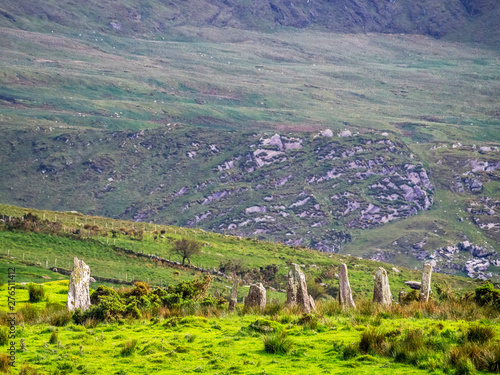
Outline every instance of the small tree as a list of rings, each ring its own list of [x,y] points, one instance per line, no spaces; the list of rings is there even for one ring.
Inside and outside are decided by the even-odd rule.
[[[193,240],[187,239],[183,239],[180,241],[176,241],[172,251],[182,257],[182,265],[184,266],[186,259],[190,265],[190,258],[194,255],[198,255],[201,250],[201,246],[200,242]]]

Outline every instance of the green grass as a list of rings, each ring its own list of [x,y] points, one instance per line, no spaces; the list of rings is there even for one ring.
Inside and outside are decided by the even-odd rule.
[[[359,340],[369,328],[369,324],[353,323],[352,317],[335,315],[321,318],[320,328],[316,330],[305,329],[293,323],[285,324],[288,331],[287,338],[295,344],[287,353],[267,353],[265,349],[266,335],[247,330],[259,317],[250,315],[241,316],[230,315],[219,318],[189,317],[181,320],[176,326],[168,328],[159,321],[130,321],[126,325],[112,324],[99,324],[94,328],[69,325],[58,329],[59,346],[47,345],[54,331],[50,326],[42,325],[18,327],[18,337],[25,339],[28,351],[16,353],[20,362],[25,362],[42,371],[53,371],[63,365],[68,367],[69,373],[115,371],[143,374],[159,371],[168,374],[176,374],[180,371],[188,373],[233,373],[237,371],[243,374],[265,373],[270,374],[307,374],[328,371],[332,373],[347,373],[353,370],[361,374],[425,374],[433,364],[407,365],[375,354],[371,356],[361,355],[357,351],[345,358],[343,348]],[[408,320],[402,319],[382,319],[379,323],[378,330],[397,332],[412,330],[422,330],[426,335],[433,334],[441,335],[449,345],[456,345],[453,339],[468,326],[462,322],[438,322],[427,319]],[[444,353],[436,351],[436,359],[444,363]],[[189,340],[194,334],[197,340]]]

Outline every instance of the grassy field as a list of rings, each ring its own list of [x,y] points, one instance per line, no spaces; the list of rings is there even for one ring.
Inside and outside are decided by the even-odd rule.
[[[155,372],[166,374],[190,373],[231,374],[319,374],[323,373],[342,374],[386,374],[463,373],[462,368],[472,368],[474,374],[474,365],[460,365],[460,351],[477,348],[472,360],[479,367],[489,352],[488,362],[494,367],[495,349],[499,339],[498,312],[485,319],[477,308],[462,305],[428,304],[415,304],[405,307],[380,308],[367,301],[358,301],[358,310],[342,310],[336,302],[319,303],[316,315],[301,315],[276,305],[260,315],[245,310],[239,305],[233,314],[223,310],[215,314],[199,312],[193,315],[153,316],[147,319],[129,319],[106,323],[79,325],[68,323],[53,325],[42,322],[36,324],[27,322],[29,308],[42,311],[46,301],[23,307],[27,297],[26,290],[19,289],[17,295],[20,314],[16,334],[17,344],[15,373],[22,368],[39,373],[96,374],[107,372],[122,374],[148,374]],[[65,280],[43,284],[52,307],[62,303],[67,291]],[[481,341],[483,336],[474,336],[473,332],[483,332],[486,341]],[[394,355],[383,355],[384,350],[395,350]],[[269,348],[282,348],[282,352],[274,353]],[[0,288],[2,295],[6,294],[5,286]],[[378,336],[383,345],[375,343]],[[21,349],[21,339],[26,347]]]

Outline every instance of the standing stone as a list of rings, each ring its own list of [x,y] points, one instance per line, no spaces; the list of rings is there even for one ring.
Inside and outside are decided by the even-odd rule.
[[[90,285],[90,270],[89,266],[85,264],[83,260],[79,260],[76,256],[74,259],[74,267],[70,276],[68,292],[67,305],[68,310],[72,311],[76,309],[80,309],[83,311],[87,310],[90,306],[89,283]]]
[[[290,306],[298,305],[306,313],[311,313],[311,304],[309,296],[307,290],[307,286],[304,273],[301,271],[300,266],[293,263],[288,275],[287,298],[286,304]]]
[[[348,273],[346,263],[341,263],[339,271],[339,302],[343,308],[356,308],[355,304],[353,300],[352,293],[348,277]]]
[[[402,304],[404,299],[407,294],[406,291],[402,290],[399,293],[398,300],[400,305],[401,304]]]
[[[373,298],[373,302],[381,304],[385,306],[390,306],[392,303],[392,294],[390,288],[388,277],[387,273],[385,269],[381,267],[379,267],[375,277],[374,291]]]
[[[266,304],[266,290],[262,284],[262,283],[257,284],[251,284],[247,298],[245,300],[245,307],[251,307],[258,306],[261,310],[265,308]]]
[[[431,263],[427,263],[423,265],[422,279],[421,283],[420,296],[420,301],[423,302],[427,302],[429,299],[431,288],[431,283],[432,265]]]
[[[235,278],[234,277],[233,284],[231,291],[231,296],[229,302],[228,310],[230,311],[234,311],[237,301],[237,295],[239,279]]]
[[[310,306],[311,311],[315,312],[316,311],[316,307],[315,302],[312,296],[310,295],[309,294]]]

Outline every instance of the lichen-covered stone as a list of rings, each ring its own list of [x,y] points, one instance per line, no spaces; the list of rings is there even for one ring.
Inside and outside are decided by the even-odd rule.
[[[339,302],[343,308],[356,308],[352,295],[352,293],[348,277],[348,273],[346,264],[342,263],[339,269]]]
[[[261,310],[265,308],[267,300],[266,297],[266,290],[262,284],[263,283],[257,284],[251,284],[248,295],[245,300],[245,307],[253,307],[258,306]]]
[[[392,294],[390,288],[388,277],[387,273],[385,269],[380,266],[376,273],[374,287],[373,302],[381,304],[385,306],[390,306],[392,303]]]
[[[292,266],[289,271],[288,277],[287,294],[287,306],[293,306],[297,305],[306,313],[311,313],[311,304],[309,296],[307,290],[307,286],[304,273],[301,271],[300,266],[296,264],[292,264]]]
[[[420,301],[425,302],[427,302],[429,299],[431,288],[431,283],[432,265],[431,263],[427,263],[423,265],[422,279],[421,283],[420,296]]]
[[[68,290],[67,307],[70,312],[76,309],[87,310],[90,306],[90,296],[89,292],[90,276],[90,270],[89,266],[85,264],[83,260],[79,260],[76,256],[74,259],[74,267],[70,277]]]

